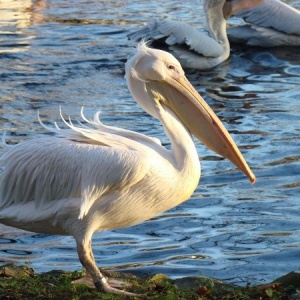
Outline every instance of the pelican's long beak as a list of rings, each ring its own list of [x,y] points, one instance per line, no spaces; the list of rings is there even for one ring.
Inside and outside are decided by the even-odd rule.
[[[231,1],[225,1],[223,8],[223,15],[226,20],[234,14],[233,10],[232,3]]]
[[[250,0],[252,1],[244,0],[226,0],[223,6],[223,15],[225,19],[227,19],[233,15],[237,14],[240,10],[251,9],[265,1],[266,0]]]
[[[182,76],[176,79],[169,77],[163,81],[150,81],[146,83],[146,87],[148,94],[153,98],[157,98],[160,94],[160,99],[159,100],[172,109],[182,121],[186,127],[190,130],[192,134],[209,148],[220,155],[228,159],[237,166],[240,170],[246,174],[251,182],[251,183],[255,183],[256,179],[244,158],[230,135],[220,120],[208,105],[190,83],[183,74]]]

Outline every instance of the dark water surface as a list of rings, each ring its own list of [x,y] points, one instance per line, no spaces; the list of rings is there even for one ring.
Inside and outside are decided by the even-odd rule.
[[[272,280],[290,271],[300,269],[300,105],[300,50],[293,48],[268,49],[248,48],[239,48],[232,46],[232,56],[227,62],[210,71],[205,72],[189,70],[186,75],[224,122],[238,144],[257,177],[257,183],[253,185],[227,161],[221,159],[197,142],[202,165],[202,177],[199,187],[189,201],[149,221],[134,227],[95,234],[93,242],[94,254],[99,265],[110,269],[152,273],[162,272],[174,277],[193,275],[206,275],[243,285],[249,282],[254,284]],[[6,131],[8,142],[16,142],[34,134],[46,132],[37,121],[37,109],[45,122],[59,120],[59,105],[64,113],[78,119],[82,105],[88,117],[98,110],[102,110],[102,122],[156,136],[167,144],[167,140],[159,124],[140,109],[131,98],[124,79],[124,63],[135,51],[133,43],[127,41],[127,34],[143,25],[145,21],[156,16],[180,19],[198,26],[205,23],[200,1],[183,1],[76,1],[48,0],[34,1],[24,0],[19,6],[17,1],[0,1],[0,131]],[[28,263],[39,272],[55,269],[77,270],[81,268],[72,238],[28,233],[0,225],[0,263],[15,262],[19,264]],[[289,4],[300,8],[300,0],[295,0]],[[239,21],[232,19],[232,24]]]

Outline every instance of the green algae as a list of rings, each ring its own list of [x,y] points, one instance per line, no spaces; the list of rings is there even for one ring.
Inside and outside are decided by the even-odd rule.
[[[132,274],[117,272],[111,272],[105,271],[106,275],[112,278],[128,282],[131,286],[130,291],[141,294],[148,293],[145,299],[168,300],[259,300],[278,300],[299,299],[299,291],[295,285],[300,284],[299,277],[299,273],[292,272],[278,279],[278,282],[271,283],[267,285],[252,287],[248,285],[244,287],[238,287],[233,285],[225,284],[218,280],[210,278],[194,277],[189,277],[173,280],[163,274],[157,274],[153,276],[145,276],[139,277]],[[70,272],[56,271],[40,274],[36,274],[32,269],[27,266],[20,266],[8,265],[0,268],[0,300],[22,300],[59,299],[86,300],[93,299],[114,300],[131,299],[123,296],[102,293],[86,284],[74,284],[71,282],[84,276],[84,272]]]

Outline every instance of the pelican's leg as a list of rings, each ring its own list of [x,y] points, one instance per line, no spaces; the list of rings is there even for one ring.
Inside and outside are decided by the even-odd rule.
[[[97,290],[110,293],[137,297],[143,297],[146,295],[142,295],[129,292],[122,290],[117,289],[111,286],[105,277],[100,271],[95,262],[91,246],[91,241],[89,240],[88,242],[84,243],[84,241],[77,241],[77,248],[78,254],[80,261],[84,267],[85,267],[87,272],[91,275],[94,284],[97,289]]]

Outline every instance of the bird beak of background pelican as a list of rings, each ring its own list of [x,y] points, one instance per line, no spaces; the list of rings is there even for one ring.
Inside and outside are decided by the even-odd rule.
[[[203,99],[186,78],[184,75],[176,79],[172,78],[165,79],[164,81],[150,81],[146,82],[146,88],[149,95],[155,102],[160,102],[173,110],[192,134],[209,148],[220,155],[228,159],[237,166],[240,170],[246,174],[251,182],[254,183],[256,179],[235,143],[222,123],[209,106]]]
[[[223,15],[226,20],[233,15],[232,1],[225,1],[224,5],[223,6]]]
[[[225,19],[227,19],[236,14],[241,10],[246,9],[250,9],[255,7],[265,1],[263,0],[253,0],[249,1],[241,0],[226,0],[223,6],[223,15]]]

